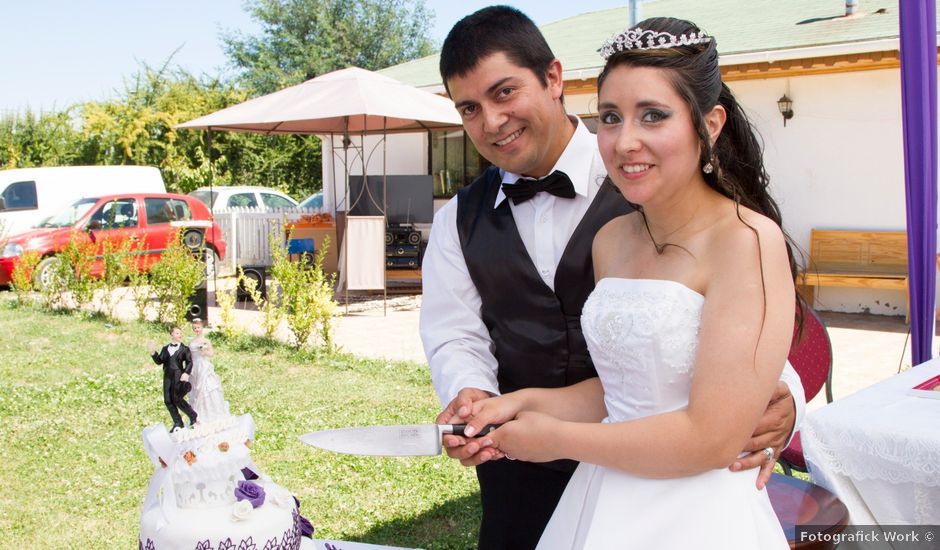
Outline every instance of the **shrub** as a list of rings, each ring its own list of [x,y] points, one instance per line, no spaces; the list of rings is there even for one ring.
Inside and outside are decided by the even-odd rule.
[[[221,289],[217,288],[215,292],[216,301],[220,309],[221,322],[220,331],[226,338],[231,339],[237,338],[241,332],[235,321],[235,314],[236,288],[226,289]]]
[[[39,253],[35,251],[27,251],[21,255],[11,274],[11,285],[16,294],[17,303],[20,305],[26,305],[29,299],[29,295],[33,289],[33,277],[35,268],[38,264],[41,258]]]
[[[245,290],[256,307],[262,314],[262,326],[264,330],[264,336],[268,339],[273,339],[283,317],[284,313],[278,305],[275,298],[278,294],[278,282],[273,280],[267,290],[267,299],[263,297],[257,282],[253,279],[246,277],[241,266],[238,266],[238,270],[237,285],[242,286]],[[272,247],[277,245],[272,242]]]
[[[131,253],[133,243],[132,239],[124,239],[119,243],[107,238],[102,244],[102,253],[103,271],[98,285],[101,291],[99,303],[99,309],[106,317],[113,318],[115,308],[119,298],[117,291],[137,268],[136,263],[136,256]]]
[[[133,269],[129,275],[130,290],[136,313],[137,320],[143,321],[147,321],[147,309],[151,301],[153,294],[149,284],[149,274],[141,270]]]
[[[199,258],[203,257],[204,251],[200,249],[198,258],[181,243],[179,231],[170,236],[160,261],[153,265],[150,271],[151,286],[158,302],[158,320],[182,326],[185,322],[186,314],[191,306],[191,299],[196,289],[205,279],[205,265]]]
[[[274,246],[276,236],[272,236],[272,254],[273,260],[272,273],[282,289],[280,305],[287,319],[288,327],[294,339],[294,345],[299,348],[306,346],[310,334],[316,331],[319,335],[323,346],[329,351],[334,348],[332,320],[337,304],[333,300],[333,278],[324,274],[322,267],[322,259],[329,244],[328,239],[319,253],[311,264],[302,257],[301,261],[291,261],[282,242]]]
[[[44,279],[40,284],[45,306],[50,309],[68,308],[73,307],[80,310],[93,299],[97,283],[91,274],[92,266],[96,256],[97,245],[79,232],[73,231],[66,246],[53,256],[41,260],[34,275],[34,281],[40,271],[45,273]]]

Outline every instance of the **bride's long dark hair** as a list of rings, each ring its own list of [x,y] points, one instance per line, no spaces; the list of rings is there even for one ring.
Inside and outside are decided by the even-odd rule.
[[[689,106],[694,128],[701,142],[700,166],[713,165],[710,173],[703,172],[703,177],[709,186],[730,199],[771,219],[783,230],[781,216],[778,206],[768,191],[769,177],[764,167],[762,146],[756,132],[745,113],[728,87],[721,79],[716,41],[713,37],[704,43],[657,49],[625,49],[610,56],[598,78],[598,92],[612,69],[622,66],[659,68],[667,70],[675,90]],[[696,25],[688,21],[666,17],[657,17],[644,20],[631,28],[670,34],[676,37],[693,35],[702,32]],[[716,105],[721,105],[727,113],[725,125],[712,146],[704,118]],[[794,252],[797,248],[788,234],[784,232],[791,274],[795,282],[798,272],[798,266]],[[666,245],[655,243],[657,250],[662,253]],[[646,219],[641,206],[635,205],[641,214]],[[797,307],[798,318],[801,322],[801,309]]]

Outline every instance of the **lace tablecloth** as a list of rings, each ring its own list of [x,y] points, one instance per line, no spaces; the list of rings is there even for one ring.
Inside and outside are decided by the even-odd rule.
[[[836,494],[847,506],[852,524],[910,525],[940,524],[940,399],[912,396],[909,391],[914,386],[940,373],[940,359],[934,359],[826,406],[807,415],[801,431],[804,453],[814,481]]]

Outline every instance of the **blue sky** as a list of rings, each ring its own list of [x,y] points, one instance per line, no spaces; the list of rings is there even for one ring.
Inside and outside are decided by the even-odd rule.
[[[173,63],[197,74],[230,74],[219,36],[222,31],[257,32],[258,27],[245,12],[241,0],[162,0],[158,1],[126,0],[0,0],[3,15],[0,19],[0,76],[0,114],[30,108],[34,111],[60,109],[82,100],[100,100],[114,97],[123,87],[124,80],[134,74],[143,62],[157,68],[173,55]],[[541,25],[577,14],[626,4],[626,0],[586,0],[579,2],[550,0],[520,0],[500,2],[519,8]],[[455,21],[479,8],[498,2],[470,0],[426,0],[427,7],[435,13],[434,38],[440,43]]]

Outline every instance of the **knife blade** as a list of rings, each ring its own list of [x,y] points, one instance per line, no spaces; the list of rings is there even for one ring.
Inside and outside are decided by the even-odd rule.
[[[447,434],[464,435],[465,424],[444,425],[432,424],[375,426],[340,428],[313,432],[300,436],[301,441],[314,447],[338,453],[371,456],[438,456],[442,450],[442,436]],[[488,425],[474,437],[479,437],[487,434],[498,426]]]

